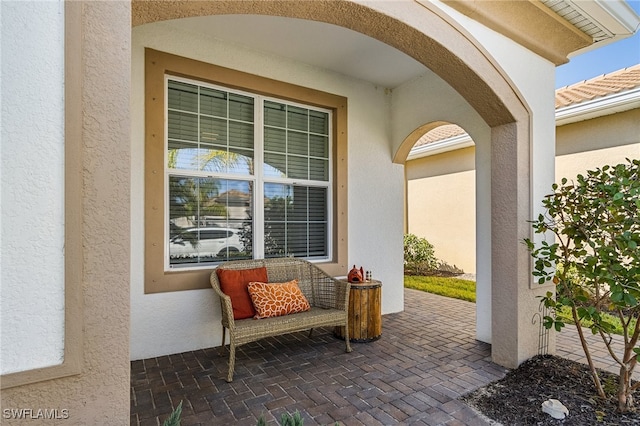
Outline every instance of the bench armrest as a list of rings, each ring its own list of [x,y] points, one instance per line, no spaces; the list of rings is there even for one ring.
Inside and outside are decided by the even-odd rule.
[[[345,281],[335,280],[336,292],[336,309],[348,311],[349,307],[350,283]]]
[[[212,287],[216,293],[219,297],[221,305],[222,319],[222,325],[227,328],[231,329],[235,327],[231,298],[227,295],[221,290],[219,281],[217,275],[215,271],[213,271],[210,276],[210,283]]]
[[[349,306],[350,283],[336,279],[328,275],[314,264],[308,264],[311,271],[311,276],[310,280],[313,287],[315,306],[323,308],[329,308],[347,311]]]

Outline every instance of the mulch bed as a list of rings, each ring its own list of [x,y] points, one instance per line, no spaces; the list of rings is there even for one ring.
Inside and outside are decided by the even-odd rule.
[[[537,356],[525,362],[519,367],[509,372],[506,377],[462,397],[465,402],[490,419],[505,426],[511,425],[640,425],[640,412],[623,414],[618,412],[615,396],[606,401],[598,398],[587,366],[555,356]],[[552,398],[557,399],[569,409],[569,416],[562,420],[555,419],[541,410],[542,402]],[[607,392],[610,388],[614,393],[617,385],[617,375],[599,370],[600,378]],[[640,394],[634,393],[636,404],[640,404]]]

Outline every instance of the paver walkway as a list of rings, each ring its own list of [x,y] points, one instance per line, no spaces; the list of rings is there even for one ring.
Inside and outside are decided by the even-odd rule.
[[[383,316],[383,334],[379,340],[367,343],[353,343],[354,352],[344,353],[344,343],[333,336],[332,329],[317,329],[310,340],[306,331],[243,345],[238,350],[233,383],[226,383],[227,354],[220,355],[218,347],[131,362],[131,425],[160,425],[178,403],[183,400],[182,426],[199,425],[255,425],[261,415],[270,424],[275,424],[283,412],[301,411],[305,425],[326,425],[338,422],[345,425],[484,425],[489,424],[457,398],[504,376],[507,370],[491,362],[489,345],[475,340],[475,304],[408,289],[405,289],[405,312]],[[564,356],[580,350],[571,339],[558,340],[558,353]]]

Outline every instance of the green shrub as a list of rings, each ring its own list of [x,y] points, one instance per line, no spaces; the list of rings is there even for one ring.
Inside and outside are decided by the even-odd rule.
[[[423,275],[438,268],[438,260],[435,256],[434,247],[425,238],[419,237],[413,234],[406,234],[404,237],[404,263],[405,273],[410,274]]]
[[[553,184],[553,193],[545,197],[542,202],[545,212],[532,222],[533,230],[544,238],[538,243],[524,239],[534,259],[533,275],[540,284],[555,283],[555,292],[549,290],[541,300],[552,313],[544,317],[543,324],[558,331],[564,327],[568,313],[578,332],[598,395],[603,399],[607,397],[592,359],[590,345],[583,334],[586,328],[594,334],[599,335],[613,361],[621,368],[616,396],[619,412],[636,411],[633,392],[639,387],[630,381],[640,356],[640,254],[640,160],[635,159],[613,166],[606,165],[578,176],[574,183],[562,178],[561,185]],[[615,353],[611,334],[615,333],[614,318],[618,318],[624,338],[624,350]]]
[[[297,409],[293,415],[292,415],[288,413],[283,413],[281,416],[281,425],[284,426],[303,426],[304,422],[303,418],[298,410]]]
[[[281,414],[280,423],[281,426],[304,426],[304,420],[302,416],[297,409],[293,414],[286,412]],[[258,419],[257,426],[266,426],[267,423],[263,414]]]
[[[182,405],[182,401],[181,401],[178,406],[174,409],[169,418],[168,418],[164,421],[163,426],[180,426],[181,422]]]

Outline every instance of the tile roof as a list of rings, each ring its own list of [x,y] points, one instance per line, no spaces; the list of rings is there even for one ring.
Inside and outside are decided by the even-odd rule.
[[[555,93],[555,108],[557,109],[587,101],[640,87],[640,64],[623,69],[557,89]],[[441,126],[428,132],[417,141],[414,148],[465,134],[465,130],[454,124],[450,124]]]
[[[414,148],[420,146],[439,141],[444,140],[458,136],[464,135],[466,134],[465,130],[457,125],[453,124],[445,124],[447,125],[442,125],[428,132],[419,139],[414,146]]]
[[[640,87],[640,64],[626,68],[607,74],[557,89],[555,105],[556,109],[620,92]]]

